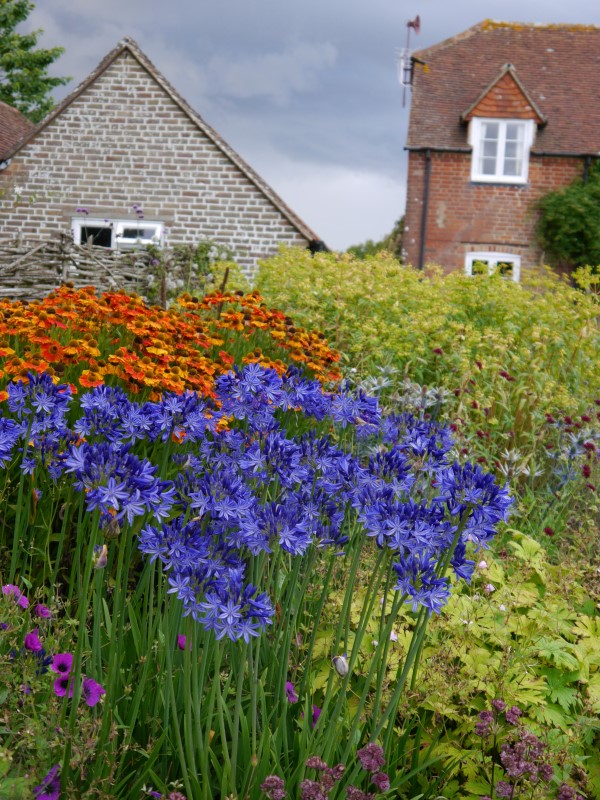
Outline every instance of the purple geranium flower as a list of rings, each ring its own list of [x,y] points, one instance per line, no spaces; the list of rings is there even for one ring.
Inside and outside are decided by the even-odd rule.
[[[26,596],[22,594],[19,588],[15,585],[7,584],[2,587],[2,593],[9,597],[13,597],[15,602],[22,608],[27,608],[29,605],[29,601]]]
[[[312,714],[312,727],[314,728],[316,725],[321,714],[321,709],[313,704],[312,709],[313,713]]]
[[[298,702],[298,696],[295,690],[294,684],[288,681],[285,685],[285,691],[287,698],[290,703],[294,703]]]
[[[63,676],[68,676],[72,667],[73,655],[69,653],[61,653],[54,656],[51,666],[51,670]]]
[[[51,768],[51,769],[43,779],[41,785],[35,786],[33,790],[36,800],[59,800],[60,786],[60,777],[59,773],[60,769],[60,765],[58,764]]]
[[[88,706],[93,707],[99,702],[101,695],[105,694],[105,689],[92,678],[84,678],[82,691],[84,700]]]
[[[68,691],[68,696],[70,699],[73,695],[74,688],[73,683],[73,679],[67,674],[65,675],[61,675],[54,683],[54,691],[56,696],[61,697],[66,696]]]
[[[40,603],[35,606],[34,611],[35,615],[41,618],[47,619],[51,617],[51,613],[49,608],[43,604]]]
[[[32,652],[38,652],[42,650],[42,645],[40,640],[38,636],[38,629],[36,628],[31,632],[25,635],[24,641],[24,645],[26,649]]]
[[[177,644],[179,649],[181,650],[185,650],[187,642],[187,637],[183,634],[179,634],[177,637]],[[190,641],[188,650],[192,650],[192,642]]]

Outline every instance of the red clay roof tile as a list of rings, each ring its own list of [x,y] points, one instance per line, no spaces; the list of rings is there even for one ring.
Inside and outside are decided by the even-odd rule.
[[[8,152],[35,126],[16,109],[5,103],[0,100],[0,159]]]
[[[544,25],[498,22],[487,20],[455,36],[429,48],[414,53],[413,91],[407,147],[459,150],[468,150],[466,126],[461,121],[461,114],[468,112],[494,82],[504,65],[509,62],[535,109],[547,120],[547,124],[538,130],[532,152],[600,155],[600,91],[600,27],[578,25]]]

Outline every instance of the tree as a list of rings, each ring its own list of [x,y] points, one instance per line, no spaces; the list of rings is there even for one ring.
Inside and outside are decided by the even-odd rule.
[[[402,237],[404,225],[404,217],[401,217],[395,224],[392,232],[377,242],[370,239],[364,243],[349,247],[347,251],[356,257],[363,259],[380,251],[385,250],[393,254],[398,260],[402,261]]]
[[[551,260],[574,267],[600,265],[600,161],[590,169],[586,182],[578,179],[563,189],[550,192],[540,199],[538,206],[540,214],[537,227],[537,232],[540,243]]]
[[[0,0],[0,100],[18,109],[33,122],[39,122],[53,107],[51,92],[55,87],[66,84],[71,78],[50,77],[47,73],[48,67],[64,52],[64,48],[56,47],[49,49],[37,48],[38,38],[42,31],[38,30],[25,34],[17,33],[15,28],[26,19],[34,8],[34,4],[28,0]]]

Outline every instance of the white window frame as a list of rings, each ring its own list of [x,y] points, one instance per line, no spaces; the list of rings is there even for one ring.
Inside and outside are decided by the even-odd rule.
[[[489,251],[481,251],[477,252],[470,252],[465,255],[465,274],[473,277],[473,264],[477,261],[484,261],[488,263],[488,274],[494,274],[497,268],[498,263],[505,262],[510,262],[513,264],[512,279],[515,282],[520,282],[521,256],[513,253]]]
[[[84,218],[72,218],[72,231],[73,239],[76,244],[81,244],[82,229],[88,227],[101,228],[111,231],[111,242],[110,249],[122,251],[136,249],[151,244],[160,247],[163,241],[164,229],[164,223],[159,221],[139,220]],[[128,229],[142,229],[151,233],[150,237],[146,239],[124,237],[124,232]]]
[[[535,136],[535,120],[493,118],[482,118],[476,117],[471,120],[469,127],[469,143],[472,147],[471,180],[477,182],[515,184],[526,184],[528,179],[529,155]],[[503,175],[506,147],[506,140],[507,128],[508,124],[516,124],[523,130],[523,149],[521,171],[519,175]],[[486,174],[482,172],[480,166],[483,155],[483,146],[484,124],[498,124],[498,143],[496,157],[496,169],[494,174]]]

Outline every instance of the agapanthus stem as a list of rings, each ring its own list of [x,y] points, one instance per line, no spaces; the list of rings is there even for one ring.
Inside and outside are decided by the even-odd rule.
[[[22,539],[21,520],[23,513],[23,496],[26,477],[26,472],[21,469],[20,474],[16,505],[15,516],[13,539],[11,555],[11,560],[8,579],[8,583],[13,584],[15,577],[18,558],[20,550],[20,543]],[[21,464],[26,457],[29,445],[29,439],[33,422],[33,415],[31,416],[24,440],[23,455]]]

